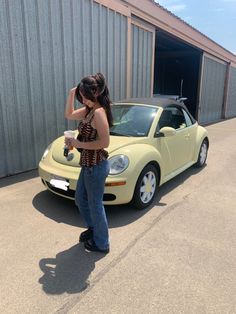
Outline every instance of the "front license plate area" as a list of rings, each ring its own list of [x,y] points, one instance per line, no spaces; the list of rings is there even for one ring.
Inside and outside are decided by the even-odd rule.
[[[66,180],[65,178],[58,176],[52,175],[51,179],[50,180],[50,184],[55,187],[65,191],[67,191],[69,186],[69,180]]]

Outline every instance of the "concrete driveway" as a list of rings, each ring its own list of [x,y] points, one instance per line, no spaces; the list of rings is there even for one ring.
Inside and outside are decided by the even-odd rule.
[[[46,191],[41,183],[36,171],[29,172],[0,180],[0,266],[0,313],[7,313],[165,313],[184,313],[189,314],[214,313],[236,313],[236,118],[206,127],[210,137],[210,147],[207,166],[200,171],[192,168],[161,187],[154,206],[144,211],[137,211],[128,206],[106,207],[110,228],[111,252],[107,255],[85,252],[83,246],[78,243],[79,234],[83,229],[83,223],[73,202],[57,197]]]

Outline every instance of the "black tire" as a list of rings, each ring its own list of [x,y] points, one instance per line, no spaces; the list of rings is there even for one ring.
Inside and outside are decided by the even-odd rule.
[[[149,206],[152,202],[156,194],[159,178],[158,172],[156,168],[152,165],[147,165],[142,171],[137,181],[132,201],[133,205],[138,209],[143,209]],[[145,184],[145,180],[147,180],[146,182]],[[145,191],[141,191],[144,190],[145,188]]]
[[[198,158],[198,159],[194,166],[198,168],[200,168],[204,166],[206,162],[208,151],[208,143],[207,139],[204,139],[200,147]]]

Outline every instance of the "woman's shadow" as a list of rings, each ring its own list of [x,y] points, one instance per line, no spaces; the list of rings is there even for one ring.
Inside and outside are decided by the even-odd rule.
[[[39,282],[42,286],[43,291],[47,294],[58,295],[65,293],[65,292],[70,294],[79,293],[83,291],[89,287],[89,283],[88,278],[91,272],[94,270],[96,261],[104,257],[104,254],[98,253],[89,253],[85,251],[82,244],[77,244],[66,250],[61,252],[57,254],[55,258],[44,258],[40,260],[39,265],[40,268],[44,274],[39,280]]]

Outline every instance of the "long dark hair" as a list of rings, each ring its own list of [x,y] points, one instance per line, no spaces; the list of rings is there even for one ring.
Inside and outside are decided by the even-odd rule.
[[[76,99],[81,103],[83,103],[82,97],[81,94],[87,99],[92,100],[90,101],[96,102],[96,101],[104,108],[106,113],[109,126],[111,127],[113,123],[113,119],[111,111],[111,102],[108,89],[104,75],[101,73],[97,73],[97,74],[84,77],[78,85],[75,92]]]

